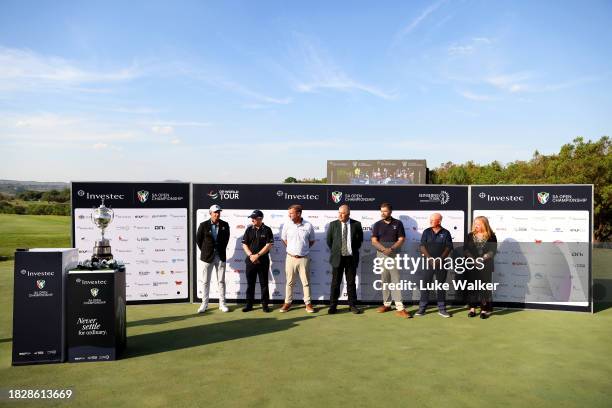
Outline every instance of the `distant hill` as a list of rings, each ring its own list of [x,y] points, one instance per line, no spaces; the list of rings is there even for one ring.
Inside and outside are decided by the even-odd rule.
[[[70,187],[69,183],[61,182],[46,182],[28,181],[6,180],[0,180],[0,193],[3,193],[13,195],[26,190],[37,191],[62,190]]]

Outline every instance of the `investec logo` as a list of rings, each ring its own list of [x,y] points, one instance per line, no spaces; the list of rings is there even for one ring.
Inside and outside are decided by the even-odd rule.
[[[281,191],[283,190],[278,190],[276,194],[278,198],[279,197],[283,198],[286,200],[319,200],[321,195],[317,194],[292,194]]]
[[[54,272],[52,271],[47,271],[35,272],[29,271],[25,269],[22,269],[20,272],[21,275],[30,277],[35,276],[33,277],[48,276],[54,276]]]
[[[87,280],[79,278],[77,278],[76,281],[76,283],[78,283],[82,285],[107,285],[107,280]]]
[[[77,195],[80,197],[84,197],[85,199],[98,200],[104,199],[109,200],[123,200],[125,199],[124,194],[115,194],[111,193],[105,194],[92,194],[87,192],[83,190],[78,190]]]
[[[524,202],[524,196],[522,195],[491,195],[487,193],[483,192],[481,192],[478,196],[482,199],[486,199],[486,201],[493,202]]]
[[[211,190],[211,191],[207,193],[208,197],[209,197],[214,200],[218,199],[223,201],[224,200],[237,200],[240,198],[239,195],[239,190]]]

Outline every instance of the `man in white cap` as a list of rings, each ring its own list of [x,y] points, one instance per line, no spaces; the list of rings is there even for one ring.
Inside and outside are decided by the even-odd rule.
[[[196,242],[201,252],[200,258],[204,265],[202,277],[203,290],[202,303],[196,312],[200,313],[204,313],[208,306],[210,282],[213,267],[216,268],[219,292],[219,309],[223,312],[228,312],[229,310],[225,303],[225,281],[226,259],[226,249],[229,241],[230,233],[230,229],[228,223],[220,219],[222,208],[218,205],[212,205],[209,209],[210,218],[199,225],[196,236]]]

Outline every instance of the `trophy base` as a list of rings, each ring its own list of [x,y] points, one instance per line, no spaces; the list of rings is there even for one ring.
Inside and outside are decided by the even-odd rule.
[[[96,241],[93,249],[92,260],[96,259],[101,260],[112,260],[113,256],[111,252],[111,247],[109,241],[106,239]]]

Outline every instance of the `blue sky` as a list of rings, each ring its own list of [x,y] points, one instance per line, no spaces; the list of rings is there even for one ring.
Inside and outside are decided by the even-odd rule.
[[[612,117],[612,54],[612,1],[406,1],[390,2],[352,1],[266,1],[82,2],[2,0],[0,10],[0,178],[43,181],[102,180],[151,181],[173,179],[198,182],[280,182],[286,177],[324,177],[327,159],[426,159],[430,169],[448,161],[505,162],[530,158],[535,150],[551,154],[578,135],[593,140],[609,134]]]

